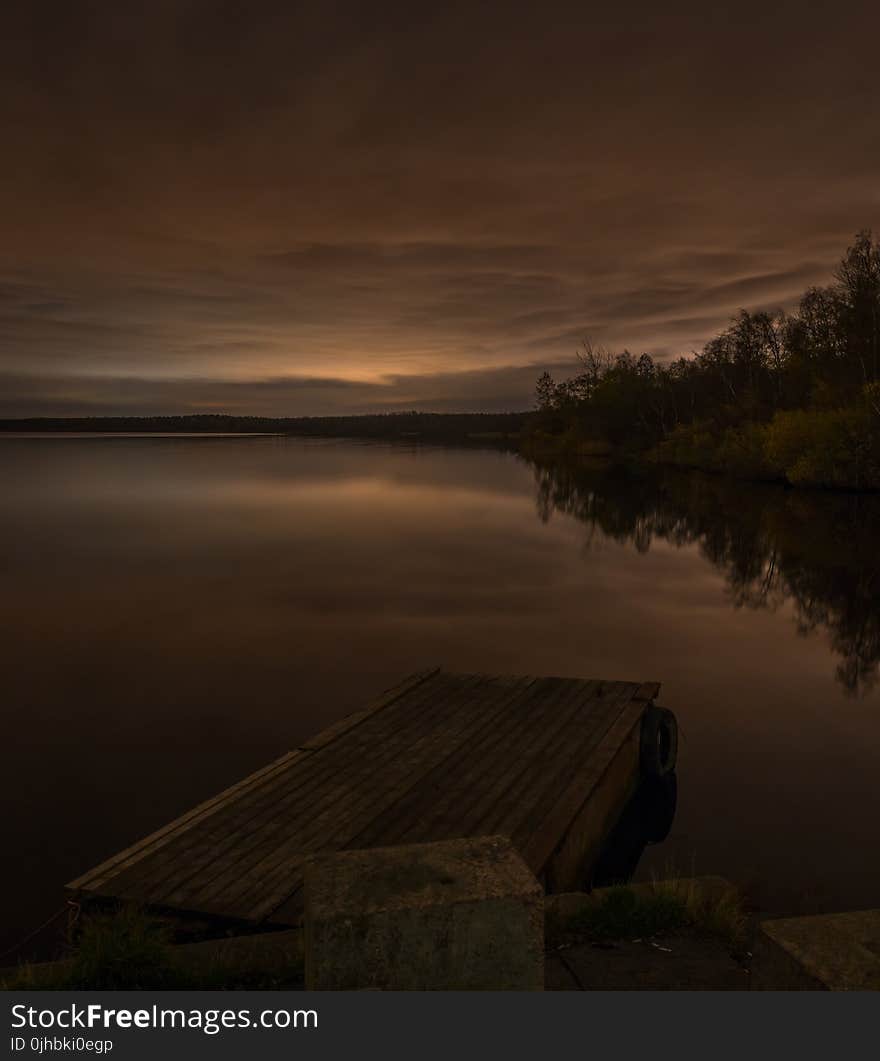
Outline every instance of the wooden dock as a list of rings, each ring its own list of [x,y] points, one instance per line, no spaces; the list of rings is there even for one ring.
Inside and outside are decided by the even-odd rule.
[[[66,886],[82,900],[122,900],[164,910],[269,926],[296,925],[302,920],[303,865],[317,853],[494,834],[508,835],[548,891],[576,888],[639,778],[640,719],[660,688],[656,683],[454,674],[437,669],[412,676],[369,705],[98,866]]]

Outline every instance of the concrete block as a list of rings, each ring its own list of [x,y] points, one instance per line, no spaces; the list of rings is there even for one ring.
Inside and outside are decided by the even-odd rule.
[[[757,990],[880,990],[880,910],[866,910],[833,914],[763,921],[756,936],[752,963],[751,988]]]
[[[314,860],[305,871],[305,927],[306,985],[308,989],[463,990],[543,990],[544,975],[544,928],[543,889],[506,837],[483,837],[397,847],[341,852]]]

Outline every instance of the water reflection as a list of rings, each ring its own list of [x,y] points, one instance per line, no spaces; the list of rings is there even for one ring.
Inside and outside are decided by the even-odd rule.
[[[46,919],[62,903],[59,885],[283,753],[414,671],[439,663],[454,671],[662,681],[661,702],[676,713],[681,729],[678,806],[669,838],[643,850],[635,875],[661,874],[667,866],[730,877],[778,914],[877,906],[880,895],[880,853],[863,815],[877,803],[880,766],[879,692],[847,704],[844,688],[865,693],[878,669],[876,566],[871,529],[877,522],[877,500],[779,491],[692,478],[626,479],[584,469],[538,468],[502,452],[266,439],[0,440],[0,665],[4,751],[0,804],[13,809],[0,826],[0,846],[15,867],[0,883],[0,951]],[[828,636],[797,637],[795,624]],[[535,474],[541,511],[548,524],[535,518]]]
[[[822,493],[737,483],[717,477],[673,474],[625,476],[597,467],[568,464],[535,464],[538,514],[544,523],[557,511],[575,517],[588,527],[588,544],[598,535],[624,543],[644,555],[657,539],[678,547],[697,545],[702,556],[724,575],[730,604],[735,608],[774,610],[787,601],[792,604],[797,631],[800,635],[825,634],[837,659],[835,678],[849,695],[864,695],[876,686],[880,664],[880,552],[876,538],[880,520],[880,496]]]
[[[605,841],[601,854],[584,886],[590,888],[629,882],[635,875],[642,856],[649,845],[662,843],[668,836],[672,827],[678,802],[678,780],[674,772],[661,778],[643,778],[635,792],[628,802],[614,828]]]

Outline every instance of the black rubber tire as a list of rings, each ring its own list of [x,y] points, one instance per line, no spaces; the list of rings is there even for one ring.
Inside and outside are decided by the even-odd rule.
[[[649,778],[663,778],[675,769],[677,759],[678,729],[674,714],[670,710],[651,704],[643,714],[641,723],[640,744],[640,766],[642,775]]]

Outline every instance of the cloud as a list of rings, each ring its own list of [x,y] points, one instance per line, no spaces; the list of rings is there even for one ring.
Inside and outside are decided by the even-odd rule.
[[[290,416],[371,413],[405,411],[415,408],[437,412],[522,410],[532,407],[535,379],[545,369],[564,375],[571,367],[567,361],[502,367],[486,370],[388,376],[374,383],[335,377],[280,377],[251,380],[235,380],[201,377],[174,380],[98,376],[92,377],[0,374],[0,417],[106,415],[110,409],[121,415],[153,415],[216,412],[245,415]]]
[[[562,4],[383,6],[381,19],[362,5],[260,2],[241,10],[165,0],[130,11],[100,0],[84,9],[60,8],[51,21],[20,4],[0,39],[0,112],[5,138],[0,184],[0,367],[8,379],[3,401],[26,412],[59,397],[60,380],[93,408],[113,412],[117,401],[197,400],[192,381],[207,381],[205,394],[267,402],[263,381],[275,381],[277,399],[333,409],[350,382],[366,402],[407,400],[423,408],[470,398],[458,383],[473,373],[499,389],[479,399],[519,406],[531,395],[526,376],[538,365],[571,363],[580,338],[667,357],[697,349],[741,307],[791,306],[804,286],[825,282],[854,231],[880,222],[880,146],[870,109],[873,36],[870,17],[846,6],[750,3],[723,20],[696,2],[597,10]],[[284,382],[324,380],[323,390]]]

